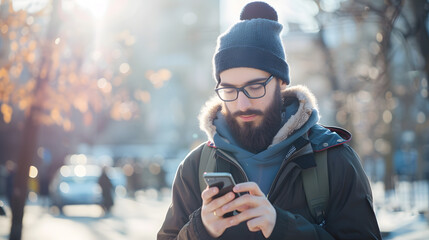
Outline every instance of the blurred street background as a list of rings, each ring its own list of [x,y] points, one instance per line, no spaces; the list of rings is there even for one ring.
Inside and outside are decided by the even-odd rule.
[[[239,19],[240,10],[249,0],[0,0],[0,239],[155,239],[170,202],[170,189],[177,166],[191,149],[206,140],[197,119],[201,107],[214,93],[215,82],[212,76],[212,59],[218,35]],[[304,84],[317,96],[322,124],[344,127],[353,133],[352,145],[360,155],[362,164],[372,184],[375,210],[385,239],[429,239],[429,0],[269,0],[270,4],[278,11],[279,20],[284,26],[282,34],[293,85]]]

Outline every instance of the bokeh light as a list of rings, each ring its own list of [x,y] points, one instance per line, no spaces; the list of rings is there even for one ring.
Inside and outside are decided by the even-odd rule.
[[[38,169],[34,166],[30,166],[29,171],[29,177],[32,178],[36,178],[38,175]]]
[[[67,177],[71,176],[72,171],[71,170],[69,166],[62,166],[60,169],[60,173],[63,177]]]
[[[86,176],[87,173],[86,169],[84,165],[79,165],[75,166],[73,171],[76,176],[78,177],[82,177]]]

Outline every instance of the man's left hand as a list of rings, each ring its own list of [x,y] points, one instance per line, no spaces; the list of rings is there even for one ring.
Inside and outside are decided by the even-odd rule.
[[[258,231],[262,231],[264,237],[268,238],[271,234],[274,228],[276,220],[276,211],[255,182],[244,182],[236,185],[233,190],[235,193],[249,192],[249,194],[244,194],[238,198],[223,206],[218,213],[221,216],[226,213],[235,210],[239,211],[240,213],[234,216],[228,218],[231,225],[237,225],[242,222],[247,221],[247,225],[250,231],[254,232]]]

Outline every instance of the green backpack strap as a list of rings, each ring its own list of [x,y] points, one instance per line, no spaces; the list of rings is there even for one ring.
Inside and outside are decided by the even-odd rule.
[[[212,147],[209,147],[207,143],[205,143],[203,147],[202,152],[200,156],[199,171],[198,175],[200,188],[200,192],[201,192],[206,188],[206,184],[203,178],[204,171],[205,172],[212,172],[215,170],[216,166],[216,162],[215,155],[216,149]]]
[[[327,161],[327,150],[322,151],[314,154],[316,163],[316,167],[306,169],[302,171],[303,184],[308,206],[309,206],[311,214],[318,224],[322,225],[324,224],[325,212],[327,204],[329,197],[329,181]]]

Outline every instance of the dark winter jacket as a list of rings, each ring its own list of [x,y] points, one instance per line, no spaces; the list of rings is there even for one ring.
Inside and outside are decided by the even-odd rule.
[[[270,239],[381,239],[380,233],[372,205],[372,196],[369,183],[360,163],[357,155],[346,143],[351,137],[349,133],[340,129],[329,129],[316,125],[287,147],[296,149],[285,158],[272,184],[267,197],[276,210],[277,216],[276,223]],[[202,203],[198,175],[202,144],[188,155],[178,168],[172,190],[172,203],[167,213],[165,221],[158,234],[158,239],[212,239],[208,234],[202,222],[201,215],[201,207]],[[312,217],[306,201],[301,175],[301,171],[315,166],[315,162],[313,152],[327,150],[330,196],[327,206],[324,223],[319,225]],[[285,125],[276,136],[273,142],[284,140],[298,130],[309,118],[316,106],[314,99],[306,88],[291,88],[282,94],[285,98],[292,97],[297,98],[300,104],[298,111]],[[219,150],[216,154],[218,171],[230,171],[237,182],[247,182],[247,177],[242,167],[235,161],[227,160]],[[261,232],[250,232],[244,222],[239,225],[227,229],[219,239],[265,239]],[[216,104],[210,106],[203,116],[202,125],[211,140],[217,130],[210,124],[219,108]]]

